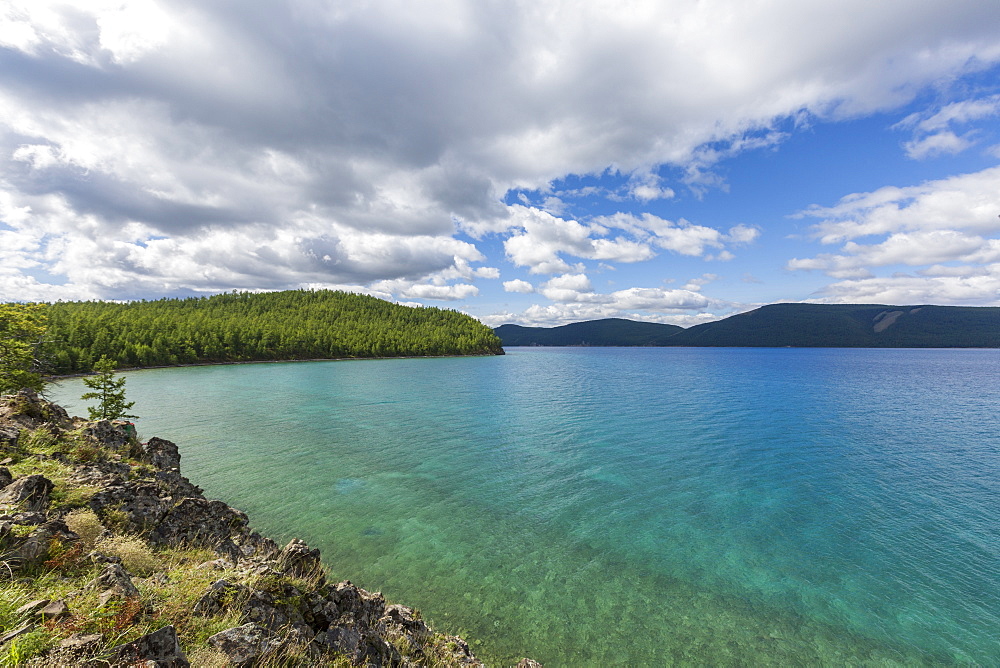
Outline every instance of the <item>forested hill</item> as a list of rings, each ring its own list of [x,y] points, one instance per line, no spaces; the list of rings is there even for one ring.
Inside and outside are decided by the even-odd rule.
[[[633,321],[625,319],[612,318],[593,321],[580,322],[551,328],[535,327],[527,327],[511,324],[502,325],[494,330],[505,346],[654,346],[672,345],[668,339],[685,330],[679,326]]]
[[[714,322],[687,328],[662,329],[662,333],[674,332],[665,338],[651,337],[644,343],[639,333],[649,333],[651,324],[624,320],[616,321],[617,336],[596,340],[583,340],[573,332],[608,321],[595,321],[552,328],[527,328],[505,325],[495,330],[505,345],[600,345],[619,346],[652,345],[660,346],[725,347],[1000,347],[1000,307],[785,304],[773,304]]]
[[[230,293],[206,297],[118,303],[94,301],[53,303],[46,307],[49,326],[45,354],[55,373],[87,372],[102,355],[118,360],[120,366],[140,367],[209,362],[343,358],[504,354],[499,340],[487,326],[464,314],[448,310],[402,306],[370,296],[325,290],[301,290],[269,293]]]

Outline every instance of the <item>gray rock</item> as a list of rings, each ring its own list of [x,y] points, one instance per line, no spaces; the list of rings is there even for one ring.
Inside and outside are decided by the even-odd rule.
[[[94,645],[100,642],[103,638],[103,634],[74,634],[69,637],[61,641],[59,646],[63,648],[80,648]]]
[[[269,630],[254,623],[248,623],[241,626],[228,629],[212,636],[208,640],[209,645],[219,650],[236,666],[246,666],[251,665],[270,654],[274,654],[281,649],[283,642],[281,637]]]
[[[5,557],[8,562],[19,565],[38,564],[44,562],[54,541],[69,543],[78,540],[79,536],[71,531],[62,520],[51,520],[41,525],[33,531],[10,551]]]
[[[42,512],[20,512],[12,515],[3,516],[15,525],[23,525],[36,526],[44,524],[48,517]]]
[[[107,563],[100,574],[88,585],[89,588],[112,593],[114,597],[128,598],[139,597],[140,593],[133,583],[130,575],[119,563]]]
[[[35,391],[26,388],[12,395],[5,395],[0,402],[0,422],[6,422],[8,426],[17,426],[27,429],[34,429],[45,424],[54,425],[61,428],[70,428],[72,424],[67,413],[62,407],[40,398]]]
[[[100,420],[86,423],[82,430],[84,435],[89,437],[104,447],[127,454],[131,454],[132,441],[124,428],[108,420]]]
[[[122,564],[122,560],[120,557],[113,555],[108,555],[102,552],[94,550],[85,556],[94,564]]]
[[[96,462],[76,466],[73,473],[68,477],[68,482],[79,485],[86,485],[104,488],[122,485],[128,480],[132,470],[130,466],[123,462]]]
[[[43,619],[59,619],[70,616],[70,611],[68,606],[63,600],[51,602],[41,609],[39,612]]]
[[[8,632],[2,636],[0,636],[0,647],[11,640],[23,634],[31,631],[35,629],[36,625],[32,623],[28,623]]]
[[[47,606],[51,602],[50,599],[36,599],[25,604],[16,609],[14,612],[15,617],[32,615],[38,612]]]
[[[180,647],[174,626],[170,625],[125,644],[112,649],[109,661],[112,666],[143,666],[147,668],[188,668],[190,664]]]
[[[366,626],[372,626],[382,617],[385,611],[385,600],[381,593],[372,593],[353,585],[349,580],[336,584],[330,594],[330,600],[335,603],[341,613],[342,619],[346,614]]]
[[[226,543],[232,544],[231,535],[245,532],[248,521],[246,514],[233,508],[222,502],[188,497],[169,510],[150,538],[158,544],[219,548]]]
[[[522,658],[518,663],[515,668],[543,668],[542,664],[529,658]]]
[[[305,542],[293,538],[277,557],[277,569],[283,573],[297,577],[314,580],[317,586],[321,586],[325,580],[323,568],[320,558],[320,551],[316,549],[310,549]]]
[[[390,666],[397,666],[402,664],[402,658],[398,650],[382,638],[362,626],[351,624],[345,624],[329,628],[323,632],[317,634],[313,641],[319,645],[346,655],[354,664],[371,667]]]
[[[49,496],[53,487],[53,483],[42,475],[36,474],[19,478],[0,490],[0,506],[14,507],[31,512],[43,511],[48,507],[50,500]]]
[[[419,619],[411,608],[400,605],[390,605],[385,609],[385,613],[378,621],[375,628],[380,635],[392,641],[401,641],[406,643],[412,651],[419,650],[432,634],[426,623]]]
[[[104,520],[109,510],[124,513],[124,525],[119,529],[128,533],[144,533],[152,530],[163,520],[173,503],[170,496],[164,496],[162,491],[155,483],[144,481],[131,481],[124,484],[111,487],[96,493],[90,500],[90,507]]]
[[[232,583],[223,579],[215,582],[210,587],[199,599],[195,604],[193,611],[197,615],[211,616],[219,613],[249,596],[247,588],[242,585]]]
[[[0,452],[15,452],[17,448],[20,431],[18,427],[11,425],[0,425]]]
[[[0,489],[6,488],[13,480],[13,477],[9,470],[5,467],[0,467]],[[2,433],[0,433],[0,438],[2,438]]]
[[[141,458],[144,462],[148,463],[157,468],[166,471],[175,470],[179,470],[181,457],[177,445],[170,441],[156,437],[153,437],[145,444]]]

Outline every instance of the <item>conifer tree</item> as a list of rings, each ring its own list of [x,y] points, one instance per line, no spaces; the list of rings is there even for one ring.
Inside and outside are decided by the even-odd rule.
[[[24,388],[30,388],[40,392],[43,387],[42,377],[38,372],[39,363],[37,357],[46,329],[46,319],[43,305],[9,303],[0,305],[0,394],[12,393]]]
[[[95,375],[83,379],[84,384],[95,391],[82,394],[81,400],[98,399],[99,403],[97,407],[88,407],[90,420],[112,420],[138,417],[126,413],[136,402],[126,402],[124,386],[126,378],[115,378],[114,372],[118,361],[109,359],[103,355],[100,360],[94,364]]]

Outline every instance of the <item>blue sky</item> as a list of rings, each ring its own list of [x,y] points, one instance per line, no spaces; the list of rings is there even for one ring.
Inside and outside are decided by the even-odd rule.
[[[690,325],[778,301],[854,303],[1000,305],[1000,12],[993,0],[842,2],[694,0],[567,3],[440,0],[424,2],[286,0],[241,6],[215,0],[10,0],[0,7],[0,300],[127,299],[311,287],[357,290],[404,303],[452,307],[488,322],[552,325],[607,316]]]

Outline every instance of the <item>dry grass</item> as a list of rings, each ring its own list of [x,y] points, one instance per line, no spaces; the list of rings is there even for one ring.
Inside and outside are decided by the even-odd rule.
[[[86,551],[90,551],[94,549],[97,543],[98,538],[105,528],[96,514],[92,510],[86,509],[78,509],[67,514],[64,519],[69,529],[80,536],[80,540]]]
[[[158,570],[159,562],[152,550],[140,537],[132,535],[114,535],[107,538],[100,539],[95,546],[97,550],[111,556],[121,557],[123,567],[132,574],[144,577],[149,575]]]

